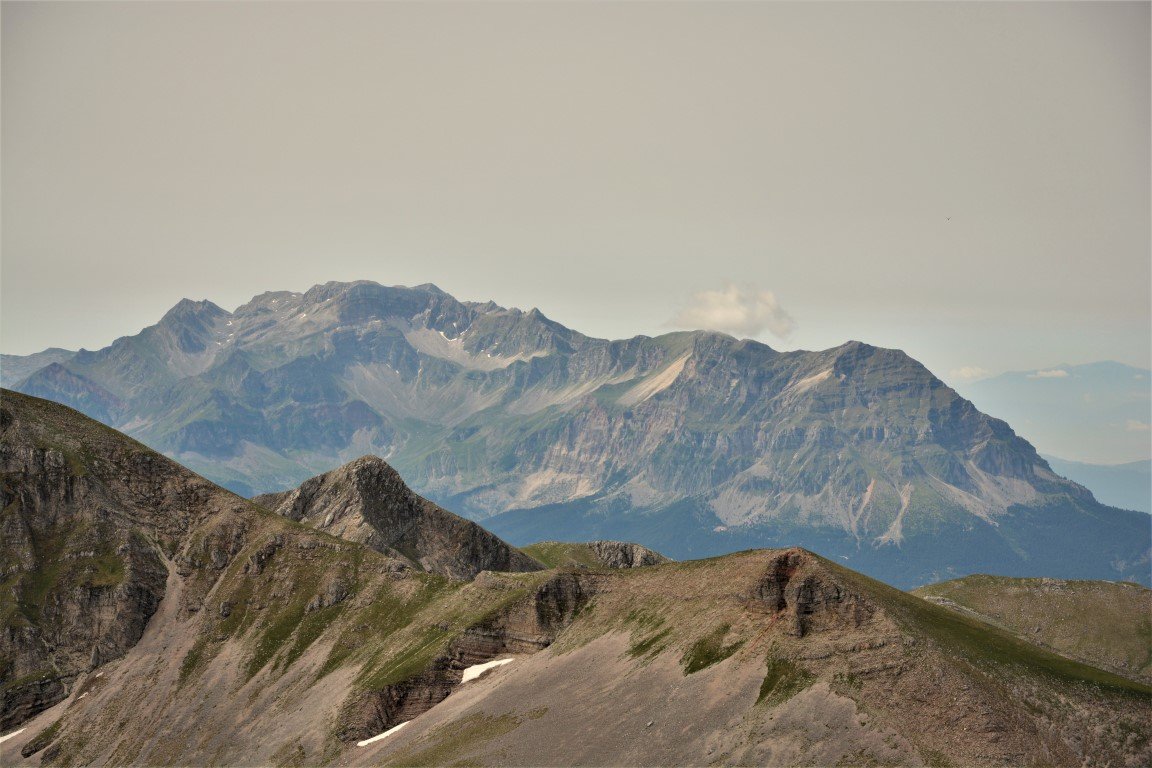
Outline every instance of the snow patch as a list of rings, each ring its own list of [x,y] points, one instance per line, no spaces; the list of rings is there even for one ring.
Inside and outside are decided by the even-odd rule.
[[[357,747],[363,747],[379,741],[398,731],[411,721],[405,721],[380,734],[379,734],[368,739],[357,742]]]
[[[509,658],[490,661],[469,667],[464,670],[461,682],[467,682],[476,678],[488,670],[497,667],[511,663],[515,659]]]
[[[1,743],[18,735],[26,730],[26,728],[21,728],[21,729],[0,737],[0,743]]]

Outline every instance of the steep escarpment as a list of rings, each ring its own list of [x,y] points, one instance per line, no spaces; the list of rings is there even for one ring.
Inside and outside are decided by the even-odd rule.
[[[256,502],[293,520],[346,539],[362,543],[377,551],[408,561],[416,568],[458,579],[470,579],[482,571],[541,571],[542,565],[474,523],[453,514],[413,492],[387,463],[375,456],[365,456],[333,471],[308,480],[294,491],[257,497]]]

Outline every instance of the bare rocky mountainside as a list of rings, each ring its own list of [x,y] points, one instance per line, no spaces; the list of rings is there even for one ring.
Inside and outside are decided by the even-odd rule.
[[[23,375],[18,390],[75,406],[243,495],[282,491],[367,453],[382,456],[424,496],[479,522],[516,545],[547,539],[640,541],[678,560],[758,546],[803,545],[895,584],[911,587],[973,572],[1149,581],[1150,518],[1099,504],[1085,488],[1059,477],[1007,424],[983,414],[905,353],[854,342],[820,352],[778,352],[760,343],[703,331],[610,341],[586,337],[540,314],[458,300],[430,285],[406,288],[359,282],[322,284],[304,293],[264,293],[231,313],[207,301],[182,301],[156,324],[99,351],[48,351],[37,359],[5,357],[2,376]]]
[[[4,765],[635,765],[640,764],[1147,765],[1152,756],[1152,687],[1053,654],[988,623],[898,591],[802,549],[750,551],[707,560],[615,568],[580,565],[515,573],[485,571],[468,581],[412,568],[420,552],[391,556],[360,542],[341,539],[237,497],[131,440],[58,404],[3,392],[3,548],[0,762]],[[614,558],[633,548],[587,546]]]

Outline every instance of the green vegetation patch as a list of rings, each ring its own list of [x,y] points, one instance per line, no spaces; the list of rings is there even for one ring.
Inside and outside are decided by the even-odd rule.
[[[458,721],[440,726],[411,746],[396,753],[385,765],[395,765],[412,767],[459,765],[461,760],[470,752],[474,752],[493,739],[514,731],[523,721],[521,717],[508,713],[496,717],[482,714],[475,714]]]
[[[375,663],[380,654],[367,665],[358,682],[364,687],[371,690],[380,690],[388,686],[407,680],[425,670],[437,656],[445,650],[453,633],[438,626],[431,626],[423,629],[412,642],[399,653],[388,656],[384,664],[377,667]]]
[[[743,639],[726,646],[722,643],[731,628],[729,624],[725,623],[717,627],[710,633],[696,641],[683,656],[681,662],[685,668],[685,674],[692,674],[727,659],[744,645]]]
[[[57,720],[39,733],[22,749],[22,753],[29,756],[44,749],[51,744],[56,737],[60,730],[62,725],[63,720]]]
[[[276,668],[286,670],[313,644],[340,615],[344,609],[345,603],[340,603],[317,610],[307,615],[300,621],[293,638],[291,647],[277,661]]]
[[[368,655],[368,660],[362,677],[370,677],[376,669],[375,663],[381,654],[381,641],[388,642],[398,633],[410,626],[418,614],[459,585],[437,576],[421,575],[419,588],[413,596],[406,598],[394,586],[386,584],[379,589],[370,604],[356,614],[355,621],[345,627],[332,647],[318,676],[323,677],[343,665],[351,657]]]
[[[547,541],[523,547],[521,551],[549,568],[560,568],[578,566],[590,568],[602,568],[603,564],[595,556],[588,544]]]
[[[630,645],[628,653],[631,658],[649,657],[653,657],[657,655],[667,647],[667,643],[664,642],[671,632],[671,628],[667,628],[659,632]]]
[[[204,659],[205,643],[201,641],[195,644],[191,650],[187,653],[182,661],[179,673],[178,683],[178,687],[182,687],[192,675],[200,666]]]
[[[766,674],[759,691],[757,703],[767,702],[770,706],[775,706],[784,702],[811,685],[815,679],[813,675],[792,661],[787,659],[768,657]]]
[[[638,627],[641,629],[653,630],[664,624],[664,618],[660,612],[654,610],[638,609],[634,609],[625,616],[624,623],[630,626]]]

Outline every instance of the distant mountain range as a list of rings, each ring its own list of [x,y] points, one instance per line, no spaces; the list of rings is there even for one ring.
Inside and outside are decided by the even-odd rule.
[[[1152,459],[1152,371],[1115,362],[1106,361],[1081,365],[1060,365],[1046,369],[1012,372],[957,386],[958,391],[985,412],[1006,420],[1043,453],[1062,457],[1068,461],[1105,465],[1121,464]]]
[[[1152,514],[1152,461],[1146,460],[1113,465],[1105,465],[1068,461],[1058,457],[1045,455],[1044,457],[1056,473],[1089,488],[1099,501],[1119,508],[1137,510]]]
[[[243,495],[284,490],[364,454],[382,455],[420,494],[476,520],[516,545],[544,539],[631,539],[680,559],[760,546],[803,544],[892,583],[909,586],[980,570],[1005,574],[1149,580],[1149,518],[1100,505],[1085,488],[1062,478],[1005,422],[986,416],[905,353],[852,342],[822,352],[779,352],[759,343],[704,331],[612,341],[590,338],[530,311],[457,300],[433,286],[395,287],[358,283],[327,283],[303,293],[266,292],[231,313],[207,301],[181,301],[155,325],[98,351],[81,351],[70,357],[4,358],[6,371],[23,371],[45,361],[15,386],[21,391],[68,404],[132,435]]]

